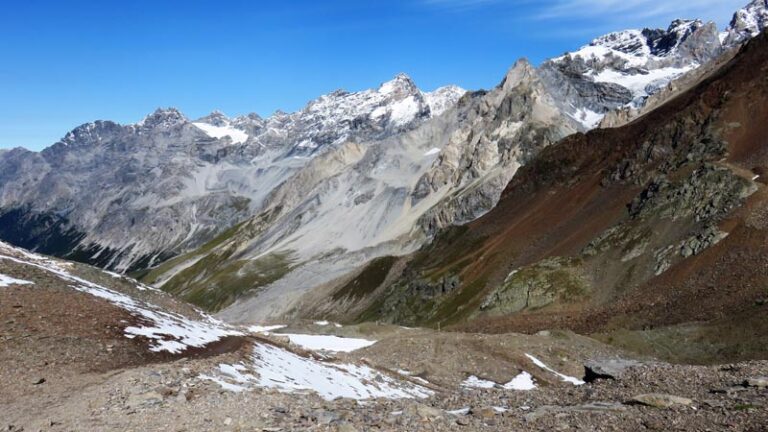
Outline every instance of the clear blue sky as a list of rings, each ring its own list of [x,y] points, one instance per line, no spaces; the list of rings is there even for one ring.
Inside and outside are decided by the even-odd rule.
[[[175,106],[194,119],[218,108],[229,115],[253,112],[266,116],[278,109],[294,112],[309,100],[340,87],[351,91],[374,87],[400,72],[407,72],[426,91],[452,82],[469,89],[488,88],[497,84],[508,67],[520,56],[536,62],[572,50],[609,31],[632,27],[665,26],[675,17],[699,17],[725,26],[733,11],[749,0],[431,0],[289,0],[217,1],[135,0],[127,1],[5,1],[0,17],[0,148],[23,146],[34,150],[48,146],[79,124],[102,118],[132,124],[159,106]]]

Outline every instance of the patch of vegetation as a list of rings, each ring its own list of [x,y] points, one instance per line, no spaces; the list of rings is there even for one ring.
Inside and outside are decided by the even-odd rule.
[[[540,309],[556,302],[569,303],[575,302],[585,296],[590,290],[590,285],[580,272],[581,260],[573,258],[562,258],[558,257],[543,260],[533,265],[522,268],[510,275],[501,287],[491,294],[481,305],[481,311],[492,314],[502,314],[518,312],[524,310],[535,310]]]
[[[381,257],[370,262],[359,275],[337,290],[332,296],[333,300],[339,300],[344,298],[361,299],[372,293],[384,282],[392,267],[397,261],[397,257]]]
[[[202,255],[208,254],[215,248],[221,245],[232,238],[244,226],[245,221],[230,228],[199,248],[192,252],[178,256],[170,260],[165,262],[159,266],[145,271],[143,275],[136,274],[136,279],[146,283],[151,284],[156,282],[164,275],[172,271],[175,267]]]
[[[438,324],[443,325],[455,324],[465,317],[469,317],[476,310],[477,306],[472,303],[479,303],[477,296],[482,293],[487,284],[487,278],[480,278],[470,283],[463,287],[454,295],[445,301],[440,306],[429,319],[428,323],[434,325]]]
[[[283,277],[294,267],[289,253],[274,253],[255,260],[245,260],[227,261],[231,252],[221,255],[214,253],[210,254],[166,283],[163,289],[181,297],[190,302],[208,311],[216,312],[229,305],[246,293],[254,289],[268,285]]]

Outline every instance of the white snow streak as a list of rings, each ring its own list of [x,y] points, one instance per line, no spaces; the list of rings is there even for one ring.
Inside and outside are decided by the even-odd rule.
[[[265,326],[259,325],[256,325],[248,327],[248,330],[254,333],[269,333],[275,330],[278,330],[286,327],[286,325],[269,325]]]
[[[471,375],[461,383],[461,386],[467,388],[476,388],[487,389],[494,388],[497,384],[497,383],[479,378],[475,375]]]
[[[14,278],[0,273],[0,287],[7,287],[11,285],[29,285],[34,283],[29,281]]]
[[[531,355],[526,353],[525,355],[537,366],[556,375],[566,382],[569,382],[575,385],[582,385],[586,383],[579,379],[562,374],[547,366],[541,361],[535,357]]]

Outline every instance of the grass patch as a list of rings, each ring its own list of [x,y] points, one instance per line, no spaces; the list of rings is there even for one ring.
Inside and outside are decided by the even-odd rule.
[[[289,253],[274,253],[255,260],[244,260],[230,261],[229,258],[233,251],[230,249],[221,253],[212,253],[206,256],[194,265],[183,271],[163,285],[164,290],[181,297],[190,302],[208,311],[216,312],[231,304],[237,299],[249,291],[272,283],[286,275],[293,267]]]
[[[192,252],[178,256],[152,269],[146,271],[136,279],[149,284],[153,284],[163,276],[174,269],[175,267],[195,258],[210,253],[215,248],[221,245],[234,236],[243,226],[245,221],[228,229],[204,245]]]
[[[398,259],[395,257],[381,257],[371,261],[358,276],[337,290],[332,296],[333,300],[339,300],[344,298],[361,299],[372,293],[384,282],[392,267]]]

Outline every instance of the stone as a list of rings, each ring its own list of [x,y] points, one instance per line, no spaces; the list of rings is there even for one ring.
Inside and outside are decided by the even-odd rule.
[[[638,395],[630,399],[626,404],[633,405],[640,405],[663,409],[670,408],[674,406],[689,406],[693,404],[693,400],[686,398],[672,395],[651,393],[652,394],[646,394]]]
[[[320,411],[313,412],[313,416],[316,420],[318,424],[325,425],[339,420],[340,416],[336,412],[324,410]]]
[[[163,396],[156,392],[152,391],[147,393],[139,394],[133,394],[128,397],[125,403],[126,407],[133,409],[155,405],[161,404],[163,400]]]
[[[767,388],[768,386],[768,377],[752,377],[754,378],[749,378],[744,382],[745,386],[750,387],[763,388]]]
[[[588,361],[584,366],[585,372],[584,381],[590,383],[600,379],[607,379],[616,380],[621,379],[627,370],[633,367],[641,365],[641,363],[633,360],[617,359],[596,359]]]
[[[444,416],[444,412],[442,410],[432,407],[427,406],[422,404],[418,404],[415,409],[417,415],[421,418],[426,419],[430,419],[439,418]]]
[[[223,421],[223,424],[226,426],[230,426],[232,423],[232,418],[228,417]]]
[[[338,426],[337,431],[339,432],[358,432],[358,431],[355,427],[348,423],[345,423]]]
[[[494,408],[490,407],[483,407],[479,408],[473,408],[470,410],[470,414],[475,417],[486,419],[494,418],[498,413]]]

